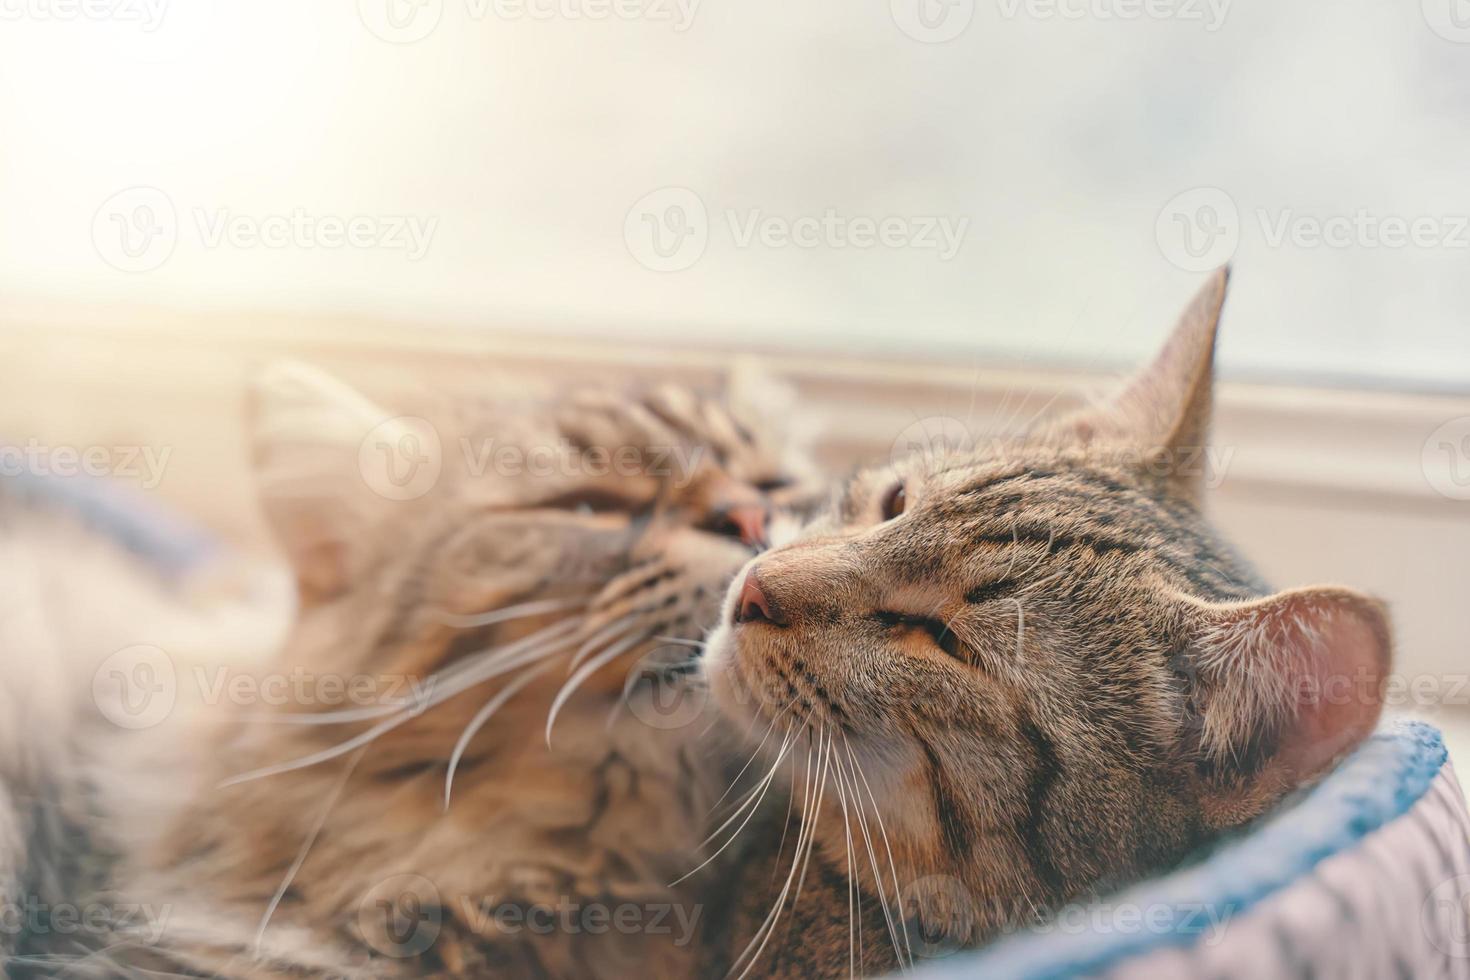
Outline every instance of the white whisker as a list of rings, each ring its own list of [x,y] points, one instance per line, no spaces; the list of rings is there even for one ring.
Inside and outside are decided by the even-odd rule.
[[[784,744],[771,769],[761,785],[759,796],[753,797],[746,817],[723,844],[708,857],[683,875],[669,883],[669,887],[674,887],[711,863],[738,838],[750,821],[757,813],[790,743]],[[737,811],[706,839],[704,844],[724,830],[729,823],[741,814]]]
[[[1006,601],[1014,602],[1017,614],[1017,622],[1014,658],[1018,664],[1024,661],[1024,643],[1025,621],[1023,602],[1017,597],[1005,597]]]
[[[515,619],[586,606],[586,600],[582,598],[559,598],[530,601],[478,614],[464,615],[436,609],[430,610],[430,615],[444,624],[458,628],[475,628]]]
[[[582,665],[563,685],[555,697],[548,713],[545,734],[547,746],[551,746],[552,730],[556,719],[562,708],[581,685],[590,677],[630,648],[644,641],[646,637],[633,626],[624,629],[634,631],[625,635],[615,643]]]
[[[791,903],[793,911],[799,902],[809,868],[816,841],[815,826],[819,819],[827,785],[827,779],[831,771],[830,766],[830,751],[824,753],[820,748],[818,754],[819,773],[817,787],[817,797],[813,814],[813,832],[808,838],[806,852]],[[819,739],[825,736],[829,750],[831,745],[832,737],[830,732],[824,728],[816,734]]]
[[[548,661],[521,674],[512,680],[481,708],[465,727],[455,745],[450,757],[446,774],[444,797],[444,811],[449,808],[454,777],[462,757],[474,736],[493,715],[518,692],[551,667],[552,663]]]
[[[710,813],[725,800],[758,756],[769,738],[772,731],[779,720],[796,702],[797,698],[793,697],[784,708],[773,717],[760,742],[746,763],[736,775],[733,780],[722,794],[710,807]]]
[[[516,659],[495,658],[495,662],[471,673],[450,689],[437,691],[420,706],[402,712],[337,745],[290,761],[245,772],[221,781],[218,786],[222,788],[311,766],[340,756],[372,742],[382,735],[415,719],[425,711],[481,683],[547,656],[568,645],[569,638],[534,648],[523,653]]]
[[[812,810],[814,768],[811,764],[813,748],[809,745],[804,781],[803,810],[797,840],[794,847],[792,864],[785,882],[770,912],[740,954],[735,958],[730,969],[731,975],[749,955],[749,961],[741,971],[737,980],[742,980],[755,965],[774,931],[775,926],[795,878],[807,837],[814,833],[814,821],[810,819]]]
[[[601,644],[622,634],[630,628],[633,618],[630,614],[619,618],[597,632],[587,639],[572,657],[567,669],[569,674],[576,670],[586,657],[595,651]]]
[[[329,725],[388,716],[407,710],[421,713],[424,708],[444,700],[437,697],[446,681],[459,682],[490,664],[496,664],[522,653],[537,644],[574,631],[583,622],[579,616],[551,625],[502,647],[490,648],[471,655],[451,666],[426,678],[423,688],[431,693],[421,706],[412,699],[393,704],[384,704],[327,712],[274,713],[254,716],[265,722],[306,725]]]
[[[334,787],[298,853],[269,902],[255,935],[254,948],[258,953],[271,918],[307,857],[333,809],[366,750],[365,746],[349,761]]]
[[[874,814],[887,855],[894,891],[895,906],[902,905],[902,892],[891,845],[877,800],[844,732],[843,734],[844,746],[853,770],[860,779],[873,806]],[[908,953],[909,965],[913,965],[911,943],[907,931],[907,921],[899,914],[898,922],[903,935],[903,944]],[[882,888],[881,877],[875,867],[875,878],[879,881],[881,899]],[[897,936],[894,936],[895,952],[898,953]],[[904,957],[899,954],[900,964]]]
[[[837,782],[836,786],[843,819],[848,888],[849,932],[849,973],[851,980],[856,980],[856,946],[857,936],[856,927],[857,921],[854,900],[854,888],[857,881],[853,857],[853,841],[852,828],[840,759],[833,759],[836,764]],[[854,806],[858,802],[854,793]],[[832,751],[829,744],[829,753]]]

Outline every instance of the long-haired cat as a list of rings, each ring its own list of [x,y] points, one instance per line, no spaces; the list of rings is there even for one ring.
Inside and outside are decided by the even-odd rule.
[[[253,393],[251,419],[262,502],[296,575],[301,606],[278,655],[268,664],[212,677],[213,700],[152,730],[113,734],[104,746],[92,848],[112,860],[93,892],[74,901],[168,910],[158,930],[119,928],[82,950],[74,937],[28,936],[10,969],[35,975],[295,977],[691,975],[714,907],[706,893],[717,869],[701,866],[705,818],[728,774],[700,748],[701,704],[661,701],[717,612],[724,585],[804,492],[801,462],[776,448],[766,419],[671,386],[499,406],[431,401],[420,420],[395,417],[340,382],[298,365],[269,370]],[[410,471],[374,469],[400,446],[437,477],[409,488]]]
[[[843,487],[834,506],[789,543],[755,558],[732,585],[702,665],[719,710],[750,738],[764,776],[744,802],[755,829],[728,938],[708,969],[742,975],[806,978],[880,974],[914,962],[914,948],[979,944],[1058,905],[1171,865],[1208,840],[1253,819],[1360,741],[1377,722],[1390,663],[1389,627],[1381,604],[1346,588],[1326,586],[1271,592],[1202,515],[1202,453],[1210,421],[1213,350],[1227,279],[1222,271],[1197,296],[1156,360],[1112,402],[974,452],[934,455],[861,472]],[[762,793],[791,778],[794,825],[757,814]]]

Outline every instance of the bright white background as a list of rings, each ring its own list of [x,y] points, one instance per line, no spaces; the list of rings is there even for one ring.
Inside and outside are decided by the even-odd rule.
[[[1470,13],[1455,0],[1243,0],[1212,8],[1200,0],[1026,0],[707,0],[681,9],[670,0],[545,0],[532,15],[512,0],[84,0],[0,0],[0,294],[217,307],[345,311],[424,321],[755,346],[1003,356],[1109,365],[1129,363],[1152,346],[1200,275],[1182,268],[1233,256],[1237,277],[1221,360],[1234,377],[1354,378],[1415,389],[1470,386],[1470,178]],[[829,210],[846,220],[896,218],[912,233],[927,216],[967,222],[958,252],[946,260],[930,247],[739,244],[731,226],[758,214],[788,223]],[[386,235],[400,216],[433,228],[422,256],[378,243],[324,247],[321,236],[270,247],[243,239],[209,244],[208,224],[227,215],[254,229],[291,214],[344,221],[358,216]],[[681,221],[705,237],[704,252],[676,272],[647,269],[647,221]],[[1368,225],[1337,246],[1270,242],[1274,229],[1364,213]],[[1421,244],[1376,245],[1383,220],[1421,223]],[[1213,251],[1195,260],[1182,250],[1184,230],[1220,229]],[[120,235],[162,229],[136,257],[118,256]],[[689,197],[645,196],[667,186],[690,189]]]

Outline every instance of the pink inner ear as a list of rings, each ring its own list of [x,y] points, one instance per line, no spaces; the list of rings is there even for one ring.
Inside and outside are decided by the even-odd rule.
[[[1387,628],[1379,608],[1370,600],[1342,590],[1304,590],[1276,598],[1282,607],[1273,611],[1284,627],[1280,637],[1291,648],[1285,661],[1301,672],[1295,680],[1295,710],[1282,731],[1278,759],[1299,778],[1314,776],[1372,732],[1380,714],[1389,664]]]

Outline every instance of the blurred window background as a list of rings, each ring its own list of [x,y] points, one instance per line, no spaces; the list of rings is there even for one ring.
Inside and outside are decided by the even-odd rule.
[[[1457,19],[1459,0],[1241,3],[1230,0],[879,0],[869,3],[694,0],[2,0],[0,21],[0,291],[212,307],[347,311],[406,320],[688,343],[1128,365],[1148,350],[1205,268],[1232,258],[1238,273],[1221,360],[1230,376],[1442,390],[1470,386],[1470,185],[1463,166],[1470,153],[1470,15]]]

